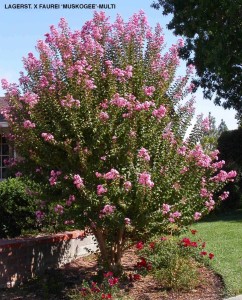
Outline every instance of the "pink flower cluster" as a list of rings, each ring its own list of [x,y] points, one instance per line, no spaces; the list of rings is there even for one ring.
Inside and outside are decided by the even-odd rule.
[[[46,142],[49,142],[54,141],[54,136],[52,134],[48,133],[42,133],[41,136]]]
[[[83,187],[84,187],[83,179],[79,176],[81,175],[75,174],[73,177],[73,182],[77,189],[79,189]]]
[[[58,179],[58,175],[59,176],[63,173],[60,171],[51,170],[50,175],[51,175],[49,179],[49,182],[51,186],[56,185]]]
[[[227,172],[223,170],[219,170],[221,171],[215,176],[210,179],[212,181],[217,182],[234,181],[234,179],[237,175],[237,172],[235,171],[231,171],[227,173]]]
[[[158,109],[153,110],[152,115],[158,119],[159,119],[163,118],[166,114],[166,110],[165,106],[161,105]]]
[[[107,192],[107,188],[104,187],[104,186],[100,184],[100,185],[97,186],[97,195],[100,196],[106,193]]]
[[[229,196],[229,191],[224,191],[219,197],[219,199],[223,201],[227,199]]]
[[[195,221],[199,220],[202,216],[203,215],[199,212],[195,212],[194,215],[194,219]]]
[[[155,87],[153,86],[148,86],[144,87],[144,92],[146,96],[152,96],[155,91]]]
[[[128,191],[132,188],[132,183],[129,181],[125,181],[123,185],[125,190]]]
[[[106,205],[105,205],[103,209],[100,211],[99,218],[102,218],[108,215],[109,215],[113,214],[116,209],[117,208],[113,205],[108,204]]]
[[[109,180],[114,180],[120,177],[119,173],[116,169],[112,168],[111,170],[102,176],[104,179]]]
[[[35,128],[36,127],[35,123],[33,123],[29,120],[25,120],[23,124],[24,128],[28,129]]]
[[[105,121],[109,119],[109,116],[107,112],[100,112],[99,114],[99,118],[101,121]]]
[[[139,157],[145,160],[146,161],[150,161],[150,156],[148,150],[143,147],[138,151],[138,157]]]
[[[170,213],[169,218],[168,217],[169,222],[173,223],[177,220],[175,219],[179,219],[180,218],[182,214],[179,212],[177,211],[173,213]]]
[[[215,205],[215,201],[212,199],[208,199],[210,200],[205,202],[205,206],[207,207],[209,211],[213,210]]]
[[[171,206],[165,203],[163,203],[162,208],[162,212],[164,216],[166,214],[170,211],[171,207]]]
[[[35,212],[35,214],[38,221],[39,219],[39,221],[43,219],[44,219],[45,215],[46,214],[42,211],[39,210]]]
[[[76,108],[80,107],[80,102],[79,100],[75,100],[71,95],[67,95],[64,100],[63,98],[61,101],[60,100],[61,106],[66,107],[73,108],[71,107],[76,107]]]
[[[62,205],[57,204],[54,209],[54,211],[58,214],[63,214],[64,213],[64,209]]]
[[[144,186],[148,186],[146,187],[152,188],[154,187],[154,183],[155,182],[151,181],[151,176],[148,172],[144,172],[139,174],[139,178],[138,180],[139,184],[143,185]]]
[[[74,195],[70,195],[67,201],[66,200],[66,205],[69,206],[73,205],[72,204],[76,199]]]
[[[38,103],[39,99],[38,95],[37,95],[33,93],[27,92],[22,96],[20,97],[20,101],[22,101],[30,106],[30,108],[32,108]]]

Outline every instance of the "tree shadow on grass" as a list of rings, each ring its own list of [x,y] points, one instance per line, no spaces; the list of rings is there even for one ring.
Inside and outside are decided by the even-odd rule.
[[[223,221],[227,222],[242,223],[242,209],[238,209],[236,210],[229,210],[225,212],[220,212],[216,211],[205,217],[200,221],[200,223],[209,222]]]

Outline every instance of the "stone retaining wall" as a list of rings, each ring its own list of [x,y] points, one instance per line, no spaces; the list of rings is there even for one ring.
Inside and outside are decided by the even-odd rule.
[[[16,284],[20,283],[32,278],[36,275],[43,273],[48,268],[56,268],[68,263],[81,256],[87,255],[91,250],[95,251],[96,249],[92,236],[85,236],[83,231],[74,231],[48,236],[44,236],[32,238],[26,238],[6,240],[0,240],[0,287],[12,287]]]

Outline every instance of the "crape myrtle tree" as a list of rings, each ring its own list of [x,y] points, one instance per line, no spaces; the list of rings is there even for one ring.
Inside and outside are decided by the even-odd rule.
[[[65,223],[72,223],[81,228],[90,228],[98,243],[103,263],[113,270],[120,269],[123,250],[135,241],[148,236],[152,232],[174,232],[199,219],[211,211],[215,205],[213,193],[223,186],[225,182],[233,180],[235,172],[227,172],[220,170],[224,162],[217,161],[217,151],[208,151],[198,144],[204,130],[208,129],[208,120],[199,118],[189,137],[185,139],[185,135],[193,114],[193,99],[183,103],[183,99],[187,97],[192,88],[188,81],[194,66],[189,66],[184,77],[175,78],[175,73],[179,63],[178,50],[184,43],[180,40],[163,55],[164,37],[159,24],[152,32],[142,11],[133,15],[127,23],[119,15],[112,25],[103,12],[95,12],[93,19],[85,23],[80,31],[71,32],[65,20],[61,19],[58,28],[51,26],[43,41],[37,41],[38,58],[31,53],[24,60],[25,73],[21,73],[19,84],[10,84],[5,80],[1,81],[6,90],[10,108],[4,112],[10,127],[9,139],[13,141],[19,156],[17,176],[22,175],[47,185],[45,196],[36,213],[38,219],[43,221],[47,213],[54,213]],[[225,191],[218,200],[224,199],[228,196]]]

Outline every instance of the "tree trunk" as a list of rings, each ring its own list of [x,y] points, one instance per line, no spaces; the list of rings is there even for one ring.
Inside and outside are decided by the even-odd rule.
[[[102,258],[103,265],[108,267],[108,270],[112,271],[115,275],[120,275],[122,272],[122,267],[121,260],[123,252],[124,240],[124,225],[123,227],[119,229],[116,238],[110,246],[107,245],[107,241],[104,233],[102,229],[98,228],[93,229],[93,232],[95,236],[98,243],[101,255],[101,260]]]

